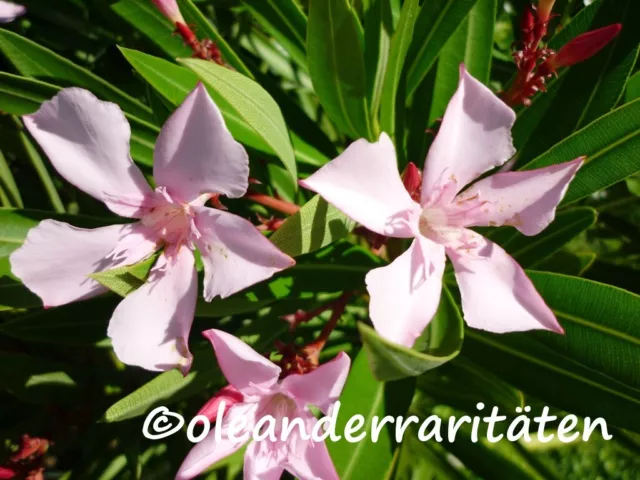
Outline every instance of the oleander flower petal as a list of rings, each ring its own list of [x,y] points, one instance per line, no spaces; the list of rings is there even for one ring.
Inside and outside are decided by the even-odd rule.
[[[78,88],[67,88],[42,105],[36,113],[23,117],[26,127],[42,148],[59,174],[76,187],[104,203],[115,213],[122,216],[139,218],[144,213],[152,191],[141,172],[130,157],[130,127],[123,113],[117,105],[99,100],[89,91]]]

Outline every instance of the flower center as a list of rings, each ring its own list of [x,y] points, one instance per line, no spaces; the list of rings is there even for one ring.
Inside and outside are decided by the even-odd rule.
[[[159,187],[156,192],[156,204],[141,220],[143,225],[149,228],[167,244],[175,245],[185,243],[189,240],[191,234],[194,228],[194,214],[189,204],[179,202],[173,199],[163,187]]]
[[[447,213],[444,209],[437,207],[427,207],[421,213],[419,221],[419,232],[426,237],[431,238],[435,235],[438,235],[442,230],[448,226],[449,220]]]

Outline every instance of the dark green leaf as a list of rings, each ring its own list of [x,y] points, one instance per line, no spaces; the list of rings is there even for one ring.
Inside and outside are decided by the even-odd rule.
[[[342,132],[354,138],[374,139],[367,96],[362,30],[355,13],[348,0],[312,0],[310,5],[307,44],[308,66],[314,89],[326,113]]]
[[[441,50],[449,38],[457,29],[477,0],[434,0],[424,2],[417,20],[415,28],[416,34],[413,40],[408,56],[412,61],[407,72],[407,95],[411,96],[423,80],[435,62]]]
[[[89,71],[76,65],[62,56],[10,31],[4,29],[0,31],[0,50],[6,56],[22,75],[63,84],[71,83],[77,86],[87,88],[104,100],[112,101],[120,105],[122,109],[144,120],[153,121],[152,111],[140,102]]]

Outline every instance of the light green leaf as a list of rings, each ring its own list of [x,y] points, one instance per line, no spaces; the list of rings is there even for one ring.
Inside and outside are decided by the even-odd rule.
[[[274,37],[277,41],[298,65],[306,68],[306,44],[307,18],[295,0],[242,0],[252,15],[267,32]]]
[[[293,150],[285,122],[279,107],[270,95],[258,84],[252,80],[238,73],[210,62],[196,59],[181,59],[180,62],[195,72],[206,85],[223,97],[241,118],[258,133],[261,138],[275,151],[289,172],[297,188],[297,169]]]
[[[89,71],[76,65],[62,56],[8,30],[2,29],[0,33],[0,50],[18,70],[22,75],[50,81],[58,81],[64,84],[71,83],[77,86],[87,88],[99,97],[117,103],[124,110],[144,120],[153,121],[152,112],[148,107]]]
[[[144,284],[149,272],[156,260],[155,255],[134,265],[121,267],[91,274],[89,276],[101,284],[122,297],[126,296]]]
[[[393,36],[391,43],[389,54],[389,61],[386,68],[383,85],[381,103],[380,118],[381,128],[393,138],[395,138],[395,133],[397,120],[396,103],[398,99],[399,91],[398,93],[399,86],[404,92],[405,86],[400,87],[400,84],[402,80],[406,56],[413,37],[414,28],[419,10],[419,4],[418,0],[409,0],[404,3],[398,23],[396,31]],[[404,95],[401,95],[403,104],[404,106]]]
[[[462,346],[463,334],[464,330],[462,317],[448,290],[444,287],[440,304],[437,312],[431,323],[413,349],[407,348],[382,338],[370,327],[362,323],[358,325],[365,349],[368,354],[369,363],[375,377],[381,381],[397,380],[408,377],[421,375],[429,370],[434,369],[456,357]]]
[[[307,41],[307,51],[309,71],[315,92],[328,116],[342,132],[353,138],[363,138],[374,140],[367,96],[362,30],[355,12],[347,0],[312,0],[310,5]]]
[[[295,214],[288,218],[284,223],[269,239],[281,250],[289,255],[294,257],[317,250],[332,243],[341,238],[345,237],[355,227],[355,223],[336,208],[329,204],[317,194]]]

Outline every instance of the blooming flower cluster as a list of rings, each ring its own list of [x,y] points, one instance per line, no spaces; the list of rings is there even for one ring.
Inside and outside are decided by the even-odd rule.
[[[247,193],[249,172],[248,152],[231,137],[220,111],[202,84],[198,85],[165,123],[155,145],[152,188],[129,156],[130,128],[120,108],[78,88],[64,89],[23,122],[63,178],[132,222],[89,230],[47,219],[30,231],[23,246],[11,255],[12,272],[50,308],[89,298],[107,290],[90,275],[154,258],[154,265],[145,283],[120,302],[107,328],[116,354],[124,363],[155,371],[178,368],[186,375],[193,361],[188,344],[198,296],[195,251],[199,251],[204,267],[204,300],[227,297],[295,264],[248,221],[221,208],[219,197],[241,198]],[[452,262],[460,291],[465,320],[470,327],[498,333],[542,329],[562,333],[562,328],[523,270],[501,247],[476,232],[473,227],[512,226],[525,235],[537,235],[553,221],[556,208],[583,162],[582,158],[536,170],[493,173],[515,154],[511,133],[516,113],[461,66],[459,86],[446,111],[442,124],[426,159],[423,173],[411,164],[400,178],[393,142],[384,132],[376,143],[360,139],[300,184],[316,192],[381,239],[391,237],[410,240],[410,247],[388,265],[370,271],[366,277],[371,321],[381,337],[410,348],[434,316],[440,300],[447,256]],[[229,333],[214,329],[204,332],[229,383],[202,408],[200,415],[222,422],[222,438],[213,431],[191,450],[176,477],[188,480],[245,445],[237,435],[252,430],[265,416],[274,419],[277,433],[297,419],[310,430],[319,422],[308,407],[314,406],[327,413],[343,389],[351,362],[344,352],[320,366],[317,354],[275,364]],[[245,456],[245,479],[277,479],[285,469],[302,480],[330,480],[338,478],[325,444],[293,435],[284,440],[275,438],[249,444]],[[175,0],[152,0],[198,53],[201,46],[184,21]],[[532,55],[567,65],[573,46],[557,54],[533,52],[542,37],[538,29],[526,43]],[[0,22],[9,21],[24,12],[23,8],[0,0]],[[553,2],[541,2],[537,19],[546,28]],[[352,293],[341,297],[330,320],[333,329]],[[327,329],[315,343],[322,346],[331,329]],[[216,418],[223,403],[224,419]],[[527,99],[524,89],[516,95]]]

